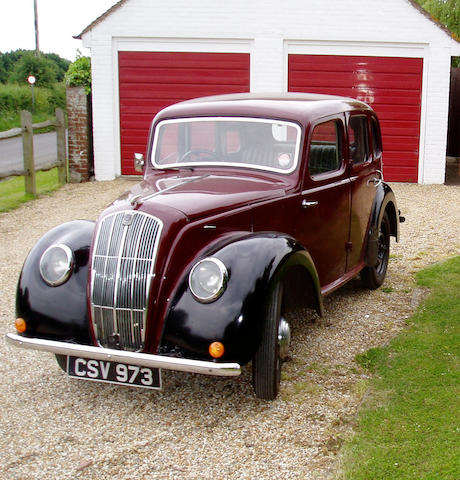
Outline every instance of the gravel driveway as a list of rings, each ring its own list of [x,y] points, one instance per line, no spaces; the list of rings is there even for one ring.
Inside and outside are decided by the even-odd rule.
[[[15,285],[24,258],[37,239],[51,227],[74,218],[94,218],[106,204],[132,185],[132,180],[120,180],[66,186],[52,196],[42,198],[0,217],[0,373],[2,381],[0,398],[0,478],[11,479],[188,479],[321,479],[330,477],[336,466],[336,456],[345,437],[350,434],[354,417],[365,390],[366,375],[353,360],[356,354],[386,342],[400,331],[423,295],[413,284],[413,272],[438,260],[460,254],[460,187],[393,184],[402,213],[408,219],[401,227],[401,244],[392,244],[392,256],[386,283],[382,289],[371,292],[363,290],[357,279],[325,300],[325,317],[316,319],[301,313],[292,318],[294,343],[291,361],[285,364],[281,392],[276,402],[255,400],[250,383],[250,368],[235,380],[177,373],[164,373],[162,392],[151,392],[69,379],[57,366],[52,355],[6,346],[3,336],[13,330]]]

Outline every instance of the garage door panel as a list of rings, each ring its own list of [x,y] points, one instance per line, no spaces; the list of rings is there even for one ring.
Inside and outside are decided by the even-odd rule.
[[[418,146],[414,145],[409,142],[405,142],[407,143],[402,143],[396,150],[394,147],[386,148],[383,146],[385,154],[385,166],[395,159],[399,157],[400,161],[408,156],[416,160],[418,157]]]
[[[157,99],[168,99],[172,98],[175,100],[180,101],[202,96],[241,92],[242,85],[214,85],[192,84],[186,85],[156,85],[144,86],[141,91],[137,91],[133,88],[128,91],[124,92],[124,99],[148,99],[152,98]],[[169,104],[175,103],[173,101]]]
[[[304,92],[344,96],[356,98],[372,105],[375,110],[379,111],[379,106],[384,105],[386,109],[397,109],[403,106],[408,106],[415,107],[416,111],[420,112],[420,94],[407,90],[403,90],[380,92],[369,88],[365,89],[364,88],[336,86],[332,87],[326,86],[311,86],[305,81],[306,85],[301,87],[289,87],[289,92],[296,92],[300,93]],[[420,114],[418,112],[418,118],[420,118]]]
[[[191,78],[194,83],[202,83],[209,84],[224,83],[233,85],[246,83],[247,74],[245,70],[239,70],[225,69],[209,71],[195,68],[187,70],[187,76],[184,76],[184,70],[176,70],[168,69],[144,68],[146,69],[127,69],[124,73],[124,84],[128,88],[130,82],[137,84],[143,83],[147,85],[151,84],[152,79],[160,77],[164,83],[173,83],[179,85],[188,84]]]
[[[292,64],[292,71],[299,69],[303,71],[307,69],[310,71],[327,71],[334,73],[337,71],[349,71],[350,68],[371,73],[379,72],[384,73],[395,73],[395,72],[419,75],[422,59],[418,58],[380,57],[339,56],[317,55],[290,55],[290,67]]]
[[[135,174],[132,162],[134,152],[145,153],[146,144],[151,120],[162,108],[177,102],[203,96],[243,92],[249,91],[249,72],[250,58],[249,54],[233,53],[152,52],[119,52],[120,139],[121,143],[121,166],[122,174]]]
[[[391,181],[398,182],[417,183],[418,179],[418,175],[416,167],[412,169],[406,168],[408,169],[403,169],[393,168],[389,167],[386,175],[385,180],[389,181],[387,177],[391,177]]]
[[[143,146],[140,144],[141,140],[140,138],[132,138],[134,139],[129,139],[129,143],[124,144],[124,151],[127,156],[131,159],[131,164],[133,161],[134,157],[134,153],[141,153],[145,155],[146,150],[146,146],[145,145]]]
[[[415,183],[418,181],[418,161],[414,162],[410,158],[404,157],[404,164],[401,164],[401,156],[397,160],[393,161],[389,161],[385,168],[384,177],[386,181],[408,182]]]
[[[138,72],[128,71],[124,77],[124,82],[128,84],[133,83],[137,84],[141,83],[150,84],[154,78],[161,78],[162,83],[174,83],[180,85],[187,84],[189,78],[193,79],[195,83],[201,82],[210,83],[219,83],[223,82],[233,84],[237,83],[244,84],[246,79],[246,72],[242,71],[228,70],[220,70],[212,72],[208,72],[197,69],[188,71],[189,76],[184,78],[184,72],[164,70],[147,69],[142,72]]]
[[[307,92],[346,96],[358,99],[371,105],[380,117],[384,152],[383,159],[385,178],[391,180],[417,181],[419,140],[420,136],[420,120],[423,62],[422,58],[376,57],[320,55],[303,55],[291,54],[288,58],[288,90],[294,92]]]
[[[368,95],[373,99],[372,106],[386,105],[395,108],[402,105],[410,105],[415,106],[420,110],[420,96],[418,92],[419,91],[399,89],[373,89],[369,87],[365,90],[357,88],[352,89],[358,94],[362,90],[365,94],[367,90]]]
[[[397,117],[402,118],[405,120],[410,120],[414,121],[418,123],[420,116],[420,109],[419,105],[409,105],[405,104],[395,105],[390,105],[380,104],[374,103],[373,106],[379,110],[379,118],[380,122],[388,120],[392,120]]]
[[[413,152],[418,155],[419,146],[419,142],[412,137],[400,136],[396,136],[386,135],[383,145],[385,154],[385,164],[388,156],[388,152],[392,151],[397,152]]]
[[[122,131],[125,130],[135,129],[144,127],[146,123],[149,125],[152,119],[150,114],[146,114],[142,115],[120,115],[121,122],[123,126]]]
[[[381,128],[382,134],[389,135],[394,135],[403,134],[406,136],[410,136],[418,138],[419,130],[419,126],[418,122],[410,121],[401,121],[403,120],[395,121],[387,120],[381,122]]]
[[[151,111],[155,109],[158,111],[168,105],[168,103],[165,103],[165,100],[159,99],[155,99],[155,101],[144,99],[134,99],[132,104],[128,102],[124,102],[120,106],[120,114],[147,114],[151,117]]]
[[[379,105],[385,105],[386,108],[396,108],[407,105],[416,107],[416,111],[420,112],[420,95],[412,90],[396,89],[382,89],[366,87],[350,86],[342,85],[338,82],[334,80],[328,81],[327,85],[318,81],[310,81],[308,80],[303,82],[303,87],[291,87],[289,91],[319,93],[334,95],[348,96],[360,99],[368,99],[367,103],[372,103],[376,110]]]
[[[376,91],[389,89],[402,91],[406,90],[410,91],[421,88],[421,80],[414,75],[400,74],[372,74],[356,72],[334,72],[332,76],[330,72],[316,72],[316,75],[312,75],[308,78],[305,78],[305,73],[300,71],[290,73],[290,77],[293,83],[297,83],[302,82],[303,85],[313,86],[322,86],[326,83],[331,87],[335,86],[347,88],[352,88],[361,84],[372,85],[372,90]]]
[[[132,88],[121,91],[125,99],[130,98],[169,98],[173,96],[176,98],[194,98],[189,95],[197,92],[211,92],[206,94],[208,95],[228,92],[229,88],[233,90],[240,88],[239,84],[234,85],[226,83],[218,85],[214,84],[206,85],[202,83],[184,83],[178,84],[156,84],[152,85],[142,84],[139,91],[133,84]]]
[[[133,67],[135,68],[154,67],[159,69],[164,68],[174,68],[182,71],[189,68],[203,68],[208,69],[211,67],[215,69],[225,68],[245,69],[249,68],[249,55],[236,53],[204,53],[206,54],[183,52],[120,52],[119,59],[119,68]]]
[[[221,67],[226,68],[232,64],[240,67],[244,63],[248,64],[249,60],[242,61],[242,54],[236,53],[207,53],[203,55],[198,53],[182,52],[119,52],[119,67],[125,67],[130,66],[139,67],[150,66],[154,65],[158,67],[166,67],[171,66],[178,69],[192,67],[209,67],[211,64],[217,68]]]
[[[349,89],[350,93],[342,93],[347,89],[336,87],[338,88],[315,87],[310,87],[289,87],[289,92],[306,93],[314,93],[332,95],[347,96],[351,96],[351,89]]]
[[[407,168],[417,168],[418,160],[416,155],[408,151],[404,156],[404,166],[401,165],[401,157],[398,152],[388,152],[386,161],[386,165],[390,167],[401,167],[402,169]]]

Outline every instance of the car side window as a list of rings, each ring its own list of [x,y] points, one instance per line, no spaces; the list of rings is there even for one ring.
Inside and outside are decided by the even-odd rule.
[[[336,171],[340,169],[342,162],[341,148],[342,136],[342,130],[338,120],[331,120],[315,126],[312,134],[309,155],[309,172],[312,177],[322,174]]]
[[[373,149],[374,159],[377,159],[381,157],[382,151],[381,136],[379,127],[376,119],[372,118],[371,122],[372,138],[372,144]]]
[[[369,160],[369,141],[367,117],[362,115],[356,115],[350,117],[348,128],[348,135],[350,156],[354,165],[364,163]]]

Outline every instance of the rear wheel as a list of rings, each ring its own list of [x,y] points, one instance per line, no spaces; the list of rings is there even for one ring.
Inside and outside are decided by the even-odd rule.
[[[370,289],[375,289],[379,287],[383,284],[386,274],[389,259],[390,245],[390,224],[387,212],[385,212],[380,223],[378,237],[378,244],[377,263],[372,267],[366,266],[361,272],[361,279],[364,285],[365,286]]]
[[[277,396],[279,389],[281,374],[281,365],[283,358],[287,357],[288,348],[290,340],[290,330],[289,325],[281,315],[281,311],[283,292],[282,284],[278,283],[273,290],[271,294],[267,305],[265,322],[260,346],[253,359],[253,385],[256,396],[261,399],[272,400]]]

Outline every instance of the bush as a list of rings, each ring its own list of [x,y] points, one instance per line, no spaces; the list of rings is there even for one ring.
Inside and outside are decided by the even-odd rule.
[[[3,53],[0,52],[0,83],[24,82],[24,78],[21,76],[19,80],[17,80],[17,73],[15,70],[19,62],[23,56],[31,57],[35,57],[36,54],[34,50],[27,50],[19,49],[14,51]],[[54,53],[46,53],[40,52],[40,59],[39,64],[43,59],[45,64],[49,66],[49,62],[53,63],[55,74],[55,81],[60,82],[64,81],[64,76],[71,62]],[[22,60],[26,63],[30,60]]]
[[[16,64],[11,75],[11,80],[20,84],[27,84],[27,78],[31,75],[36,76],[36,86],[45,87],[51,87],[57,80],[57,76],[58,70],[55,63],[51,60],[43,56],[37,56],[31,52],[26,52],[21,57]]]
[[[57,70],[57,75],[56,79],[59,83],[64,81],[65,77],[65,74],[71,62],[69,60],[65,59],[54,53],[44,53],[46,54],[41,54],[43,55],[48,59],[54,62],[55,65]]]
[[[56,108],[62,108],[64,111],[66,108],[66,95],[65,84],[62,82],[53,85],[53,88],[48,91],[48,113],[54,114]]]
[[[19,113],[22,110],[26,110],[31,111],[32,105],[31,86],[27,86],[11,85],[13,84],[3,85],[0,84],[0,131],[20,126]],[[65,110],[66,104],[65,85],[62,83],[53,85],[51,89],[36,87],[34,89],[34,113],[44,120],[53,116],[57,107],[61,108]],[[36,121],[42,121],[41,119]]]
[[[0,112],[18,112],[21,110],[30,110],[32,106],[31,86],[7,85],[0,85]],[[52,113],[56,107],[65,108],[65,93],[63,85],[57,85],[51,89],[36,87],[34,90],[35,110],[39,111]]]
[[[31,90],[30,86],[22,86],[9,84],[9,85],[0,86],[0,111],[3,115],[6,112],[17,112],[24,109],[30,110],[31,106]],[[39,95],[40,89],[37,87],[35,94],[36,99]]]
[[[84,86],[85,88],[86,94],[89,94],[91,90],[91,61],[89,57],[79,57],[70,65],[68,70],[65,76],[67,86]]]

